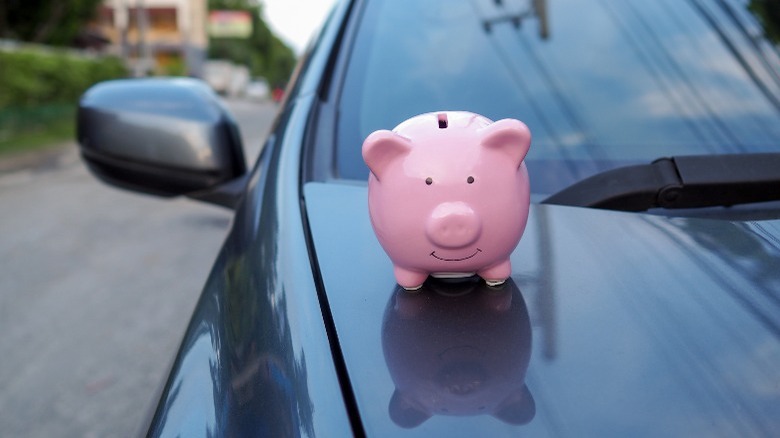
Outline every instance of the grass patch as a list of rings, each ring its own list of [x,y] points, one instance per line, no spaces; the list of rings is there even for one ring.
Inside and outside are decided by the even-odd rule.
[[[39,107],[16,109],[6,109],[0,110],[0,155],[43,149],[71,140],[75,138],[75,105],[51,105]]]

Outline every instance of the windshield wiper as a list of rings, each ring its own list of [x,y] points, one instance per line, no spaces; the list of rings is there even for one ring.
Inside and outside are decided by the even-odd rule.
[[[642,211],[654,208],[672,209],[723,206],[780,200],[780,153],[762,153],[756,154],[686,156],[657,159],[650,164],[623,167],[603,172],[578,182],[545,199],[543,203],[628,211]]]

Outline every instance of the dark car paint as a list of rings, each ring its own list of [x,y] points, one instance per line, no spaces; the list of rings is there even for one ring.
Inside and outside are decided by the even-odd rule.
[[[143,78],[114,80],[100,83],[87,90],[80,100],[77,115],[77,136],[82,157],[94,175],[112,185],[131,190],[163,196],[184,195],[233,209],[243,193],[246,183],[246,166],[240,134],[236,122],[224,104],[205,82],[189,78]]]
[[[412,296],[399,298],[390,262],[373,234],[366,207],[367,187],[333,183],[307,183],[304,194],[319,266],[365,429],[369,436],[530,436],[776,436],[780,431],[780,297],[780,220],[745,223],[685,218],[673,218],[558,206],[533,204],[525,234],[512,256],[514,283],[527,304],[534,339],[530,346],[521,330],[508,337],[500,321],[502,311],[490,307],[491,290],[472,291],[476,305],[483,306],[481,320],[465,317],[457,304],[438,298],[438,312],[451,313],[451,321],[429,310],[426,301]],[[482,369],[514,369],[514,378],[523,376],[536,407],[533,419],[520,427],[474,409],[459,416],[410,402],[406,409],[427,418],[411,429],[393,418],[399,368],[406,368],[406,376],[438,360],[447,365],[440,348],[460,344],[482,349]],[[404,306],[409,323],[418,327],[418,340],[407,332],[404,344],[412,352],[398,353],[403,343],[392,341],[395,358],[387,357],[388,329],[389,308]],[[496,363],[513,359],[490,352],[504,349],[530,353],[527,375],[524,366]],[[442,397],[442,384],[418,371],[415,384],[439,389],[427,392],[430,400]],[[491,378],[509,384],[512,377],[497,372],[477,380],[485,391],[503,395],[491,387]],[[435,294],[436,281],[429,281],[425,294]]]
[[[316,101],[316,93],[333,48],[341,33],[341,19],[349,9],[349,2],[341,2],[332,13],[333,26],[326,26],[316,45],[307,53],[262,153],[250,177],[245,197],[238,207],[231,230],[203,291],[148,428],[147,436],[347,436],[355,433],[345,402],[318,296],[305,235],[300,200],[300,158],[304,133]]]
[[[82,151],[99,160],[103,155],[119,160],[131,161],[140,164],[151,163],[155,166],[166,166],[168,171],[200,172],[216,179],[237,176],[246,171],[241,141],[235,123],[227,110],[213,91],[203,82],[187,78],[162,79],[158,78],[106,81],[93,86],[81,97],[78,124],[78,137]],[[210,140],[214,145],[198,140]],[[225,176],[222,169],[229,169]]]
[[[318,300],[302,228],[298,190],[296,148],[284,146],[302,140],[289,130],[289,135],[276,139],[276,144],[268,144],[260,164],[253,173],[244,202],[236,215],[232,229],[216,262],[197,307],[149,430],[150,436],[247,436],[294,436],[309,435],[342,436],[351,432],[345,405],[341,399],[333,399],[341,392]],[[311,98],[301,98],[289,106],[280,124],[304,122],[306,104],[311,104]]]
[[[147,431],[148,436],[391,436],[405,434],[425,436],[612,435],[777,435],[780,377],[775,365],[780,359],[779,303],[780,227],[777,222],[741,223],[687,219],[674,219],[555,206],[534,205],[526,235],[513,255],[513,304],[527,303],[528,323],[532,330],[529,348],[520,328],[518,338],[494,336],[497,347],[526,349],[530,357],[524,382],[535,409],[525,405],[526,425],[516,426],[489,415],[461,416],[435,415],[416,426],[409,422],[404,429],[391,419],[390,405],[396,387],[382,349],[383,329],[398,297],[390,263],[369,229],[363,183],[306,183],[303,174],[328,175],[311,168],[311,148],[304,147],[335,118],[331,102],[320,102],[335,67],[338,43],[349,27],[344,22],[352,2],[339,2],[320,39],[305,58],[247,186],[229,234],[200,299]],[[412,415],[425,407],[406,403]],[[409,342],[424,353],[426,342]]]

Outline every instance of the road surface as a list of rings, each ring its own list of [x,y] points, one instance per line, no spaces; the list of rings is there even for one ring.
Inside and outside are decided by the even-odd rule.
[[[73,143],[26,168],[9,171],[14,166],[0,165],[0,264],[0,436],[18,437],[134,437],[152,405],[156,390],[163,381],[210,268],[228,230],[231,214],[227,209],[182,198],[169,200],[130,193],[106,186],[87,173]],[[273,104],[231,100],[228,104],[241,127],[248,161],[253,164],[277,109]]]

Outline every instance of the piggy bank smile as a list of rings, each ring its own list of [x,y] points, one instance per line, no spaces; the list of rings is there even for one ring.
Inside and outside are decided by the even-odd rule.
[[[530,131],[521,121],[510,119],[493,122],[482,116],[467,112],[438,112],[416,116],[398,125],[393,131],[379,130],[368,136],[362,146],[363,157],[370,169],[368,199],[371,222],[380,244],[393,262],[395,276],[399,285],[408,290],[418,289],[428,276],[465,277],[477,274],[491,286],[503,283],[511,274],[510,255],[518,243],[526,225],[530,200],[528,174],[523,161],[530,146]]]
[[[435,250],[430,253],[430,256],[434,257],[435,259],[447,262],[455,262],[464,261],[470,259],[474,257],[483,251],[479,248],[475,248],[477,249],[471,254],[464,257],[454,258],[450,258],[444,257],[437,255]]]
[[[431,214],[426,224],[425,234],[428,240],[438,248],[429,254],[437,260],[448,262],[459,262],[471,259],[483,251],[478,247],[472,251],[463,251],[459,249],[473,245],[480,237],[482,229],[478,214],[466,202],[445,202],[438,205]],[[459,251],[460,255],[448,255]]]

